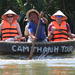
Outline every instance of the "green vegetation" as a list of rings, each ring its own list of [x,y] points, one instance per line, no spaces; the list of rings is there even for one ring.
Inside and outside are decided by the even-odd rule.
[[[75,33],[75,28],[74,30],[75,26],[75,3],[74,5],[75,1],[75,0],[0,0],[0,8],[1,12],[0,10],[0,16],[9,9],[11,9],[17,13],[20,14],[26,14],[26,13],[29,9],[34,8],[38,10],[39,12],[42,11],[44,12],[46,17],[49,21],[50,23],[50,18],[49,17],[58,10],[64,11],[62,12],[66,14],[65,15],[68,17],[68,21],[70,25],[72,32]]]

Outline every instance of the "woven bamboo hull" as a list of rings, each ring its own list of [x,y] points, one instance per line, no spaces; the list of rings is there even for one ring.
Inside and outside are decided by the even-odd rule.
[[[66,53],[64,54],[68,53],[72,53],[75,49],[75,40],[72,40],[70,41],[56,42],[46,42],[42,43],[36,42],[34,48],[34,53],[33,51],[34,54],[32,55],[39,55],[44,54],[48,55],[53,54],[61,54],[62,52],[62,54]],[[20,42],[6,42],[0,41],[0,54],[16,54],[29,55],[30,54],[31,48],[33,44],[32,43]]]

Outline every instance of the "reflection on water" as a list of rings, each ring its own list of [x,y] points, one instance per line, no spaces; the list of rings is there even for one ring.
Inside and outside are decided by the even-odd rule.
[[[33,56],[33,59],[57,59],[70,58],[75,58],[75,51],[69,54],[58,54],[60,55],[56,54],[58,55],[53,54],[49,55],[45,56],[47,55],[42,55],[42,54],[38,56]],[[3,59],[27,59],[28,57],[29,56],[21,55],[14,55],[8,54],[10,55],[0,55],[0,58]]]
[[[62,67],[58,66],[60,67],[51,67],[51,69],[49,73],[51,75],[75,75],[75,68],[71,67]]]
[[[24,60],[28,57],[25,56],[17,55],[0,55],[0,75],[75,75],[75,52],[71,53],[73,54],[59,55],[54,55],[46,56],[32,57],[35,59],[29,60]]]
[[[33,59],[57,59],[70,58],[75,58],[75,53],[73,54],[74,53],[70,54],[66,54],[54,55],[53,54],[45,56],[43,55],[44,56],[39,55],[41,56],[33,56]],[[28,58],[28,56],[22,55],[0,55],[0,59],[23,59],[23,60]]]
[[[2,66],[2,68],[0,70],[0,75],[19,75],[18,72],[18,66],[16,65],[6,65]]]
[[[46,60],[0,60],[0,75],[75,75],[75,59],[48,59]]]

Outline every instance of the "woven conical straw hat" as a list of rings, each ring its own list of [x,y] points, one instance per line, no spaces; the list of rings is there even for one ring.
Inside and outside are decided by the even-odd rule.
[[[65,20],[67,20],[67,16],[66,16],[59,10],[51,16],[51,20],[52,19],[56,20],[57,17],[55,16],[59,15],[64,16],[60,19]]]
[[[14,15],[17,20],[19,17],[16,13],[11,10],[8,10],[7,12],[2,15],[2,19],[5,19],[7,15]]]

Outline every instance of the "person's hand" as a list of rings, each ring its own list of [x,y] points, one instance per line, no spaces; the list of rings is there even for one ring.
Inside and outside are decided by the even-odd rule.
[[[20,39],[22,37],[20,36],[15,36],[15,39]]]
[[[32,38],[34,42],[37,38],[35,36],[32,37]]]
[[[52,32],[56,30],[57,29],[53,26],[51,29]]]
[[[41,11],[39,15],[41,18],[44,17],[44,12]]]
[[[75,39],[75,34],[71,33],[69,35],[71,36],[69,37],[73,39],[74,37]]]
[[[75,38],[75,34],[71,34],[71,36]]]

